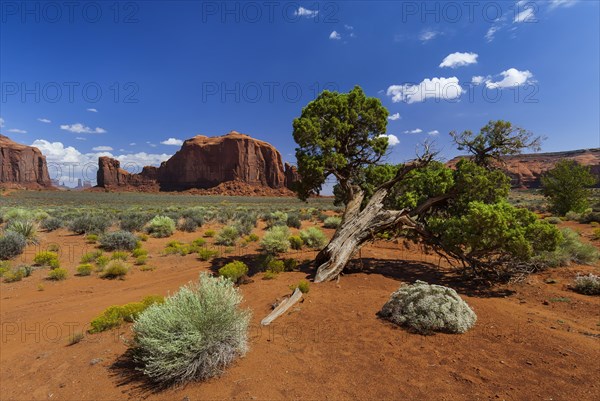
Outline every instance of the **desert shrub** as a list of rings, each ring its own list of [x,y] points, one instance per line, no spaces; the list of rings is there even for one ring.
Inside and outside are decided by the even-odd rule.
[[[215,230],[209,229],[204,232],[204,237],[210,238],[214,237],[216,233]]]
[[[148,251],[144,249],[140,248],[139,248],[132,250],[132,256],[135,257],[144,256],[148,255]]]
[[[260,240],[259,236],[253,233],[252,233],[248,235],[246,239],[246,242],[250,243],[251,242],[256,242]]]
[[[0,237],[0,260],[4,260],[11,259],[21,254],[24,250],[27,244],[25,238],[21,234],[11,231],[7,231],[4,235]]]
[[[310,284],[308,281],[304,280],[300,280],[296,285],[291,285],[290,288],[293,292],[297,288],[304,294],[308,293],[310,288]]]
[[[304,244],[304,242],[300,236],[290,236],[288,240],[289,240],[290,244],[290,247],[295,250],[300,250]]]
[[[165,216],[155,216],[148,224],[146,228],[147,231],[151,236],[159,238],[168,237],[174,233],[175,229],[175,224],[174,220],[169,217]]]
[[[287,271],[293,271],[297,269],[298,265],[298,263],[296,259],[291,258],[287,258],[283,260],[284,266],[284,270]]]
[[[178,223],[178,230],[185,232],[194,232],[197,230],[198,226],[197,222],[194,219],[190,218],[185,218]]]
[[[68,273],[66,269],[62,268],[55,268],[49,272],[48,277],[49,280],[59,281],[64,280],[67,278]]]
[[[271,271],[267,270],[263,275],[263,280],[270,280],[275,279],[278,275],[278,273]]]
[[[136,248],[137,244],[137,237],[129,231],[118,231],[105,234],[100,237],[100,246],[104,249],[108,251],[119,250],[126,250],[130,251]]]
[[[286,223],[287,226],[291,228],[295,228],[299,229],[301,226],[301,220],[298,214],[289,214]]]
[[[595,240],[600,240],[600,228],[595,228],[592,234],[592,238]]]
[[[236,240],[239,238],[240,234],[236,227],[232,226],[226,226],[221,229],[216,238],[215,243],[219,245],[231,246],[235,244]]]
[[[63,225],[63,220],[58,218],[52,217],[51,217],[40,222],[40,228],[46,231],[51,232],[61,228]]]
[[[84,264],[89,263],[96,262],[98,258],[102,256],[103,255],[102,251],[98,250],[97,251],[93,251],[83,254],[80,260],[80,263]]]
[[[155,304],[160,304],[164,302],[164,298],[157,295],[146,296],[141,302],[134,302],[119,306],[115,305],[108,308],[100,315],[91,321],[90,326],[92,327],[87,331],[92,334],[105,331],[119,326],[125,322],[132,322],[146,309]]]
[[[230,280],[234,283],[237,283],[242,277],[248,273],[248,266],[244,263],[240,261],[235,261],[227,264],[219,269],[219,275]]]
[[[578,221],[581,223],[586,224],[600,223],[600,212],[596,211],[588,210],[587,211],[583,213],[580,217]]]
[[[57,266],[58,260],[58,254],[54,252],[47,251],[43,251],[41,252],[40,252],[35,255],[33,260],[36,265],[41,266],[46,266],[50,267]]]
[[[93,268],[93,266],[89,263],[84,263],[86,264],[81,264],[77,267],[76,272],[77,270],[77,275],[82,276],[87,276],[91,275]]]
[[[110,259],[113,260],[120,260],[125,261],[128,259],[129,255],[127,252],[123,251],[116,251],[112,253]]]
[[[267,263],[267,271],[277,274],[285,271],[285,265],[283,261],[282,260],[274,259],[270,259]]]
[[[572,286],[573,290],[579,293],[587,295],[600,295],[600,277],[591,273],[588,275],[577,275]]]
[[[213,250],[205,248],[204,248],[198,251],[198,258],[203,261],[207,261],[213,258],[214,257],[219,255],[219,253],[217,250]]]
[[[286,226],[288,215],[287,213],[280,211],[275,211],[277,212],[270,213],[264,216],[264,221],[266,222],[267,228],[271,228],[277,226]]]
[[[146,242],[148,239],[149,238],[147,234],[142,233],[138,235],[139,240],[143,242]]]
[[[145,265],[141,265],[139,269],[141,271],[154,271],[156,268],[156,266]]]
[[[557,247],[554,251],[548,252],[541,252],[533,258],[534,263],[540,264],[544,267],[551,267],[566,266],[572,263],[591,265],[598,261],[600,257],[600,251],[592,245],[581,241],[580,235],[571,229],[566,228],[561,230],[562,235]]]
[[[111,260],[106,266],[103,270],[101,274],[101,278],[113,279],[118,278],[122,279],[127,274],[129,270],[129,266],[121,260]]]
[[[191,245],[199,250],[200,248],[206,244],[206,240],[203,239],[203,238],[199,238],[192,241]]]
[[[54,252],[58,253],[60,250],[60,246],[57,244],[49,244],[47,247],[47,251]]]
[[[141,255],[136,258],[134,263],[139,266],[144,265],[146,264],[148,257],[147,255]]]
[[[324,220],[323,224],[325,228],[329,228],[333,229],[338,227],[341,223],[341,218],[336,216],[330,216],[332,217],[328,217]]]
[[[581,218],[581,213],[579,213],[572,211],[570,211],[565,214],[565,219],[571,221],[579,221]]]
[[[38,244],[39,242],[37,230],[37,225],[33,221],[21,220],[10,221],[6,228],[6,232],[14,232],[22,235],[25,239],[28,244]]]
[[[326,214],[322,212],[319,212],[317,216],[317,218],[320,222],[324,222],[329,216]]]
[[[202,275],[198,284],[183,287],[174,295],[166,299],[163,304],[153,306],[141,313],[134,324],[136,360],[143,365],[142,372],[152,380],[163,385],[189,382],[195,380],[203,380],[219,374],[236,358],[245,354],[247,350],[248,327],[250,318],[250,312],[239,308],[242,298],[229,280]]]
[[[34,216],[31,210],[24,209],[20,208],[11,208],[6,211],[2,216],[2,220],[9,223],[14,220],[32,220]]]
[[[561,223],[562,220],[558,217],[552,216],[544,219],[544,221],[548,222],[548,223],[556,225],[557,224]]]
[[[87,234],[85,237],[86,243],[90,244],[94,244],[98,241],[99,237],[97,234]]]
[[[274,226],[267,231],[263,237],[260,243],[261,247],[263,251],[269,254],[276,254],[280,253],[287,252],[290,246],[289,237],[289,229],[285,226]]]
[[[106,255],[102,255],[98,257],[97,257],[95,261],[96,264],[100,270],[107,266],[111,259],[107,256]]]
[[[554,168],[544,173],[541,178],[542,192],[549,202],[553,212],[563,215],[569,211],[582,212],[587,208],[590,191],[588,187],[595,185],[597,181],[596,177],[592,174],[589,166],[580,165],[577,161],[564,159],[558,162]]]
[[[300,231],[299,235],[302,240],[307,247],[314,249],[319,249],[326,245],[327,241],[327,237],[319,228],[315,227],[310,227],[306,229],[301,231]]]
[[[6,261],[0,261],[0,277],[2,277],[4,273],[10,270],[11,266],[10,262]]]
[[[415,284],[402,286],[392,294],[390,299],[379,312],[379,316],[398,325],[403,326],[422,334],[429,334],[436,331],[450,333],[463,333],[470,329],[475,323],[477,318],[473,310],[459,296],[453,289],[416,280]]]
[[[4,272],[3,276],[3,280],[5,283],[9,283],[21,281],[25,276],[25,271],[22,269],[18,268],[14,268]]]
[[[78,216],[71,220],[69,224],[69,230],[77,234],[90,234],[88,233],[100,234],[105,232],[111,224],[111,219],[104,215],[97,215],[87,214],[89,215]]]
[[[187,245],[181,242],[177,241],[170,241],[166,246],[164,252],[165,255],[177,254],[183,256],[187,255],[192,252],[191,248]]]
[[[201,207],[195,207],[193,208],[189,208],[182,211],[181,216],[186,219],[189,219],[195,222],[196,227],[202,226],[206,219],[207,212],[205,208]]]
[[[122,215],[120,219],[119,225],[121,230],[132,232],[139,232],[143,231],[144,227],[152,217],[146,213],[137,213],[127,213]]]
[[[76,344],[80,342],[84,339],[84,334],[80,332],[78,332],[71,335],[70,334],[68,341],[68,345],[71,346]]]

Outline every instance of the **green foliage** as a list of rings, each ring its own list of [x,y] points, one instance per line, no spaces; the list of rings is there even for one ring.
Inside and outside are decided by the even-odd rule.
[[[566,228],[561,230],[561,234],[557,247],[553,250],[539,252],[534,258],[534,262],[544,267],[552,267],[567,266],[572,263],[592,265],[600,259],[600,251],[592,245],[581,241],[579,234],[571,229]]]
[[[103,255],[102,251],[98,250],[97,251],[93,251],[83,254],[80,261],[82,264],[94,262],[101,256]]]
[[[588,275],[578,275],[575,279],[573,284],[572,289],[577,292],[586,295],[600,295],[600,277],[591,273]]]
[[[595,228],[593,232],[592,237],[595,240],[600,240],[600,228]]]
[[[290,246],[289,237],[289,230],[287,226],[274,226],[267,231],[263,237],[260,243],[261,247],[263,251],[269,254],[275,254],[287,252]]]
[[[248,266],[244,263],[240,261],[235,261],[227,264],[219,269],[219,275],[226,278],[230,280],[234,283],[238,283],[241,278],[248,273]]]
[[[300,280],[297,284],[293,285],[290,285],[290,288],[293,292],[297,288],[304,294],[308,293],[310,289],[310,284],[308,281],[304,280]]]
[[[251,233],[246,238],[246,242],[255,242],[259,241],[260,238],[259,237],[257,234]]]
[[[281,273],[285,271],[285,265],[283,260],[273,259],[272,259],[268,261],[267,266],[267,271],[269,271],[276,274]]]
[[[84,264],[80,264],[77,268],[77,275],[82,276],[87,276],[91,275],[93,268],[92,264],[88,263]]]
[[[118,231],[105,234],[100,237],[100,246],[104,249],[108,251],[119,250],[125,250],[130,251],[136,248],[138,240],[135,235],[128,231]]]
[[[63,220],[58,218],[52,217],[49,218],[41,221],[40,223],[40,227],[48,232],[51,232],[56,230],[62,227],[63,225]]]
[[[62,268],[55,268],[49,272],[48,277],[49,280],[60,281],[61,281],[66,279],[68,275],[68,271],[66,269]]]
[[[224,226],[217,235],[215,243],[219,245],[233,246],[238,238],[239,238],[240,234],[237,228],[233,226]]]
[[[287,271],[293,271],[297,269],[298,263],[296,259],[288,258],[287,258],[283,260],[284,266],[284,270]]]
[[[88,215],[79,216],[75,217],[69,224],[69,229],[73,232],[77,234],[87,234],[91,233],[96,234],[101,234],[105,232],[111,224],[111,219],[104,215],[86,214]]]
[[[25,238],[21,234],[10,231],[6,231],[3,236],[0,236],[0,260],[4,260],[11,259],[23,253],[24,250],[27,244]]]
[[[304,244],[304,243],[303,239],[299,236],[291,236],[289,237],[290,247],[294,250],[300,250]]]
[[[151,219],[151,215],[144,213],[133,212],[121,215],[119,224],[121,230],[132,232],[139,232],[143,231],[144,227]]]
[[[295,228],[299,229],[301,226],[301,220],[298,214],[289,214],[287,218],[286,225],[291,228]]]
[[[35,255],[33,260],[35,264],[39,266],[58,267],[58,254],[54,252],[46,251],[42,251]]]
[[[19,234],[23,236],[28,244],[38,244],[39,242],[37,230],[37,225],[33,221],[25,220],[16,220],[9,222],[6,228],[6,232],[14,232]]]
[[[204,232],[204,237],[209,238],[210,238],[214,237],[216,233],[215,230],[209,229]]]
[[[144,265],[146,264],[148,257],[147,255],[141,255],[136,258],[134,263],[139,266]]]
[[[111,259],[107,256],[106,255],[102,255],[98,257],[97,257],[95,261],[96,264],[100,270],[107,266]]]
[[[152,237],[161,238],[167,237],[171,236],[174,232],[176,227],[174,220],[169,217],[165,216],[156,216],[146,225],[146,230]]]
[[[329,217],[327,217],[323,223],[324,227],[333,229],[334,228],[338,228],[341,223],[342,220],[341,217],[333,216]]]
[[[417,280],[414,284],[401,286],[398,290],[391,295],[390,299],[379,312],[379,316],[396,324],[407,328],[421,334],[430,334],[435,331],[450,333],[463,333],[473,327],[477,319],[476,313],[459,296],[454,290],[448,287],[433,285]]]
[[[129,272],[129,266],[121,260],[111,260],[106,266],[103,270],[101,274],[101,278],[113,279],[118,278],[123,279],[125,275]]]
[[[137,258],[138,257],[143,256],[147,256],[148,255],[148,251],[145,249],[139,248],[137,248],[132,251],[132,256]]]
[[[568,211],[583,212],[588,206],[588,198],[591,192],[586,188],[592,186],[596,183],[596,179],[590,172],[590,168],[582,165],[573,160],[561,160],[556,164],[554,168],[543,174],[541,180],[543,189],[542,190],[543,194],[548,198],[551,210],[560,215],[565,215]]]
[[[19,268],[13,268],[3,273],[3,281],[6,283],[11,283],[21,281],[25,276],[25,272],[23,269]]]
[[[357,176],[364,167],[378,162],[385,153],[388,146],[388,140],[385,136],[388,112],[379,99],[366,96],[360,87],[357,86],[348,93],[342,93],[325,91],[303,108],[301,116],[293,121],[293,136],[298,146],[296,153],[301,180],[296,189],[300,198],[305,200],[312,192],[319,192],[327,177],[333,174],[349,180]]]
[[[301,231],[300,231],[299,235],[303,242],[306,246],[312,249],[320,249],[327,244],[327,237],[319,228],[315,227],[310,227],[306,229]]]
[[[156,304],[159,305],[164,302],[164,297],[156,295],[146,296],[141,302],[134,302],[118,306],[112,306],[108,308],[100,315],[90,322],[91,328],[87,331],[92,334],[102,332],[119,326],[125,322],[132,322],[145,310],[151,306]]]
[[[2,277],[3,276],[5,272],[9,271],[11,267],[11,265],[9,261],[0,261],[0,277]]]
[[[128,259],[129,255],[127,252],[123,251],[116,251],[112,253],[110,259],[113,260],[120,260],[125,261]]]
[[[198,223],[192,218],[185,218],[178,223],[178,230],[185,232],[195,232],[198,228]]]
[[[268,228],[274,227],[277,226],[283,226],[287,225],[288,215],[287,213],[280,211],[276,211],[265,215],[264,219]]]
[[[195,380],[203,380],[221,373],[233,360],[247,351],[248,328],[251,312],[239,308],[242,298],[230,280],[202,275],[198,284],[183,287],[174,295],[166,299],[163,304],[150,307],[137,318],[134,324],[136,360],[143,365],[143,373],[155,382],[163,384],[181,384]]]
[[[207,261],[219,255],[219,252],[216,250],[212,250],[207,248],[203,248],[198,251],[198,258],[203,261]]]

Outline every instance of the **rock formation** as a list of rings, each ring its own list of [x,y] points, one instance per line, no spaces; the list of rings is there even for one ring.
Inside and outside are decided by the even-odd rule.
[[[52,187],[45,158],[38,148],[19,144],[13,141],[4,135],[0,135],[0,184],[26,188],[48,188]]]
[[[287,163],[283,164],[281,154],[269,143],[254,139],[249,136],[233,131],[223,136],[211,137],[199,135],[185,141],[179,151],[159,167],[145,167],[140,174],[131,174],[120,168],[119,161],[106,157],[100,157],[97,178],[98,186],[110,189],[124,188],[143,190],[159,189],[164,191],[203,190],[214,188],[232,189],[237,193],[254,192],[248,188],[289,189],[298,179],[297,169]],[[235,185],[220,185],[229,182],[239,183]]]
[[[600,148],[560,152],[527,154],[511,156],[505,158],[505,164],[502,168],[511,178],[511,185],[515,188],[539,188],[541,184],[540,178],[543,173],[553,168],[558,161],[567,159],[574,160],[583,165],[590,167],[592,173],[600,180]],[[463,157],[458,157],[449,161],[448,165],[452,167]]]

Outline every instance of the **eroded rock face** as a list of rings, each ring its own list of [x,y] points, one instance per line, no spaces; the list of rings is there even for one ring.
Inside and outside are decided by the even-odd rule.
[[[4,135],[0,135],[0,184],[9,184],[21,186],[27,188],[43,187],[50,188],[51,184],[45,157],[38,148],[19,144]]]
[[[515,188],[539,188],[541,184],[540,178],[543,173],[553,168],[558,161],[563,160],[574,160],[583,165],[590,167],[592,173],[600,180],[600,149],[597,148],[593,149],[587,149],[561,152],[545,153],[527,154],[505,157],[505,163],[504,170],[511,178],[511,185]],[[448,164],[451,168],[463,157],[458,157],[449,161]]]
[[[224,183],[233,182],[243,183],[252,188],[288,189],[299,179],[296,168],[288,164],[284,166],[280,153],[269,143],[257,140],[249,136],[233,131],[226,135],[217,137],[210,137],[199,135],[185,141],[180,150],[168,160],[162,163],[160,167],[145,167],[140,174],[131,174],[120,168],[120,163],[116,160],[105,157],[99,158],[98,186],[108,188],[131,187],[145,187],[156,185],[163,191],[177,191],[193,189],[207,189],[217,187]]]

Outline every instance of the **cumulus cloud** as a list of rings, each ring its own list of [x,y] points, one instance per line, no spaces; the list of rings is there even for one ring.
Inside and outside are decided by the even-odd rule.
[[[295,16],[299,16],[308,18],[317,16],[318,14],[318,10],[311,10],[300,6],[294,13]]]
[[[51,123],[51,120],[50,120],[46,118],[38,118],[37,120],[43,123]]]
[[[443,68],[444,67],[455,68],[468,65],[477,63],[478,54],[474,53],[466,53],[456,52],[446,56],[442,62],[439,67]]]
[[[28,131],[24,130],[14,128],[12,129],[8,129],[8,132],[20,134],[26,134],[27,132]]]
[[[65,183],[65,185],[72,187],[76,186],[79,178],[95,183],[99,156],[106,156],[114,158],[121,162],[121,167],[133,173],[141,172],[142,168],[149,165],[153,166],[157,166],[164,161],[169,159],[172,155],[164,154],[151,154],[143,152],[128,154],[115,155],[107,151],[101,151],[89,153],[83,153],[71,146],[66,146],[60,142],[52,142],[42,139],[37,139],[31,144],[39,149],[46,156],[50,177]]]
[[[108,146],[97,146],[92,148],[93,151],[103,152],[104,151],[112,151],[113,149],[112,147]]]
[[[390,134],[387,135],[381,135],[381,137],[386,137],[388,140],[388,145],[391,146],[395,146],[399,144],[400,142],[396,135]]]
[[[473,76],[471,82],[471,83],[475,85],[479,85],[483,83],[485,81],[486,77],[480,76]]]
[[[458,78],[454,77],[446,78],[441,77],[437,78],[425,79],[420,83],[415,85],[411,84],[397,85],[392,85],[388,87],[386,94],[392,98],[392,102],[397,103],[402,101],[408,103],[422,102],[429,98],[435,99],[436,101],[443,100],[453,100],[458,98],[466,91],[460,86]]]
[[[513,22],[515,23],[532,22],[536,21],[535,16],[534,9],[532,8],[527,8],[522,11],[518,13],[515,17]]]
[[[97,109],[93,108],[88,108],[86,109],[88,112],[92,112],[97,113],[98,111]]]
[[[401,117],[399,113],[395,113],[393,114],[389,116],[388,115],[388,119],[392,121],[399,120]]]
[[[90,134],[100,134],[108,132],[103,128],[97,127],[93,129],[84,125],[80,123],[74,123],[76,124],[68,125],[60,125],[60,129],[68,131],[74,133],[79,133],[79,134],[83,133]]]
[[[419,128],[415,128],[417,129],[404,131],[405,134],[418,134],[423,132],[423,130]]]
[[[329,36],[329,39],[334,40],[340,40],[342,38],[340,34],[336,31],[334,29]]]
[[[429,135],[434,136],[439,135],[439,131],[437,130],[431,130],[433,131],[429,131],[428,134]]]
[[[167,138],[169,139],[159,142],[164,145],[180,146],[183,144],[183,140],[174,138]]]
[[[428,41],[432,40],[440,34],[436,31],[432,30],[425,30],[420,33],[419,38],[423,43],[427,43]]]
[[[509,87],[514,87],[532,83],[533,74],[529,70],[521,71],[514,68],[509,69],[498,74],[504,77],[500,80],[495,82],[488,78],[485,82],[487,89],[501,89]]]

